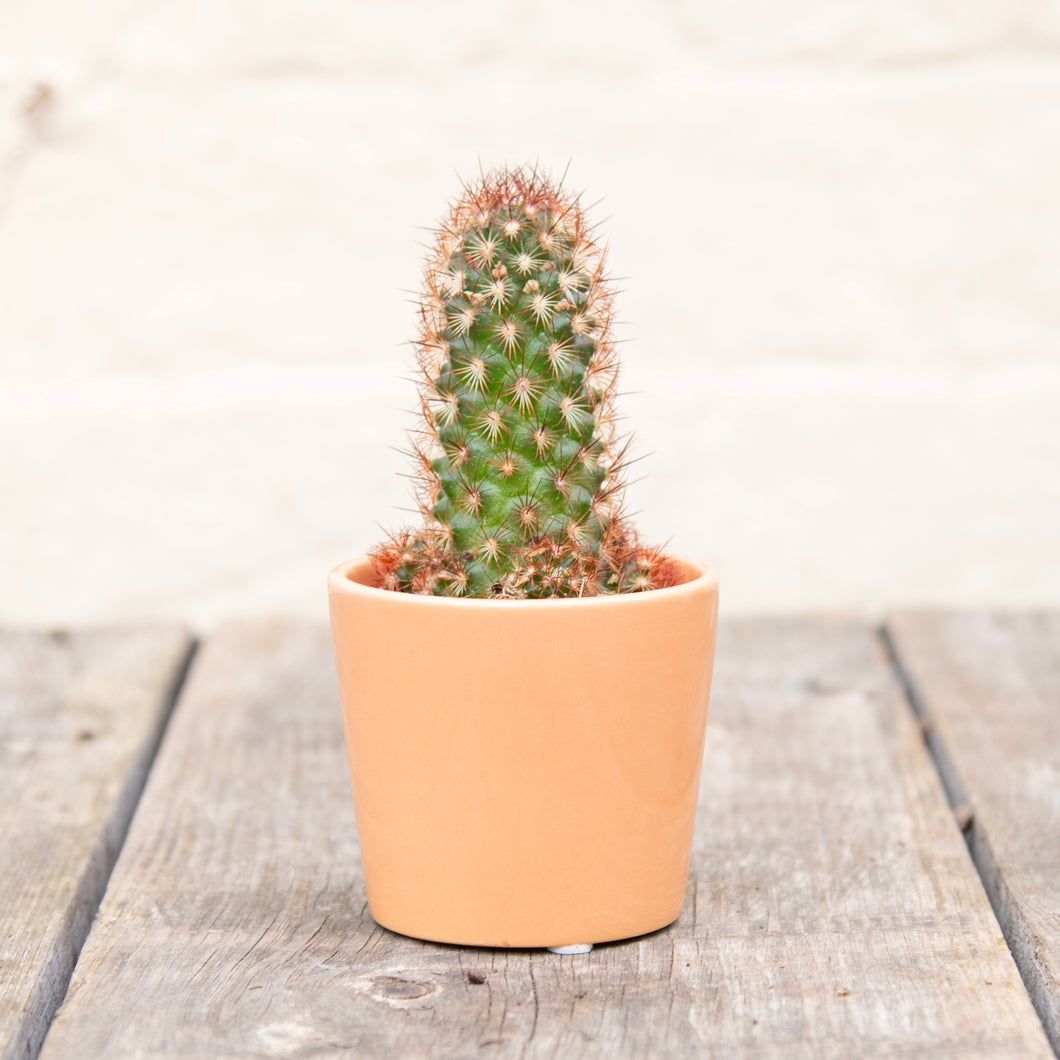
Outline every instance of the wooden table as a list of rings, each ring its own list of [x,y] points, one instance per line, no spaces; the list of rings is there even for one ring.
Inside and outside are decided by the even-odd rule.
[[[197,646],[175,629],[0,634],[0,1053],[4,1058],[191,1057],[857,1057],[873,1055],[1051,1057],[1060,1037],[1060,614],[915,614],[894,615],[882,632],[854,619],[723,620],[694,852],[684,913],[670,929],[575,956],[445,946],[401,937],[375,926],[366,909],[327,630],[275,621],[227,626]]]

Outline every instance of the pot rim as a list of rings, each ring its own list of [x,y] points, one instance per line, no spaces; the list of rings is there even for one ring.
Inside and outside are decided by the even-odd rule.
[[[607,594],[590,597],[564,597],[537,599],[494,599],[446,597],[399,592],[365,584],[352,580],[349,575],[354,568],[373,561],[371,554],[364,554],[338,564],[328,572],[328,593],[371,598],[384,598],[403,601],[414,607],[458,607],[463,609],[544,610],[559,608],[635,607],[647,605],[654,601],[718,590],[719,574],[712,565],[678,553],[666,553],[663,557],[697,573],[688,580],[669,587],[629,593]]]

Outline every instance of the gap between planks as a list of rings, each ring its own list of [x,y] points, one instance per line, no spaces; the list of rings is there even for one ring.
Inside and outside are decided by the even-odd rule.
[[[183,657],[178,659],[162,691],[154,724],[122,779],[122,784],[81,867],[75,886],[68,896],[65,908],[57,911],[62,922],[6,1041],[0,1040],[0,1059],[36,1060],[58,1011],[65,1000],[73,972],[102,901],[175,707],[198,649],[198,641],[188,637]],[[64,644],[78,634],[61,630],[38,635]]]
[[[899,619],[896,615],[878,628],[879,637],[909,706],[919,726],[925,746],[933,763],[955,819],[1019,973],[1054,1053],[1060,1058],[1060,1016],[1058,1012],[1057,984],[1051,981],[1039,966],[1035,944],[1035,930],[1025,915],[1020,902],[1009,895],[1004,872],[995,855],[990,837],[976,818],[975,803],[925,701],[931,697],[927,690],[921,691],[912,673],[912,663],[904,661],[891,626]]]

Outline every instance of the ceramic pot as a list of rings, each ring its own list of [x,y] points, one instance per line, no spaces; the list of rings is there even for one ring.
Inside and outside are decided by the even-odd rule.
[[[368,904],[377,923],[403,934],[442,942],[495,947],[553,947],[631,937],[663,927],[678,917],[686,887],[715,642],[718,580],[712,567],[672,556],[683,580],[677,586],[642,593],[557,600],[473,600],[420,596],[379,589],[374,561],[365,557],[337,566],[329,575],[330,613]]]

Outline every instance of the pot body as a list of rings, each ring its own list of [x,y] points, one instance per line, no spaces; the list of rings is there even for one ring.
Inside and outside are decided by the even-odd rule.
[[[519,601],[467,600],[418,596],[379,589],[373,561],[364,557],[336,567],[328,577],[331,621],[368,902],[375,921],[402,934],[449,943],[498,947],[545,947],[630,937],[663,927],[676,919],[683,903],[696,807],[717,620],[717,575],[710,567],[672,556],[684,581],[674,587],[642,593],[579,599]]]

